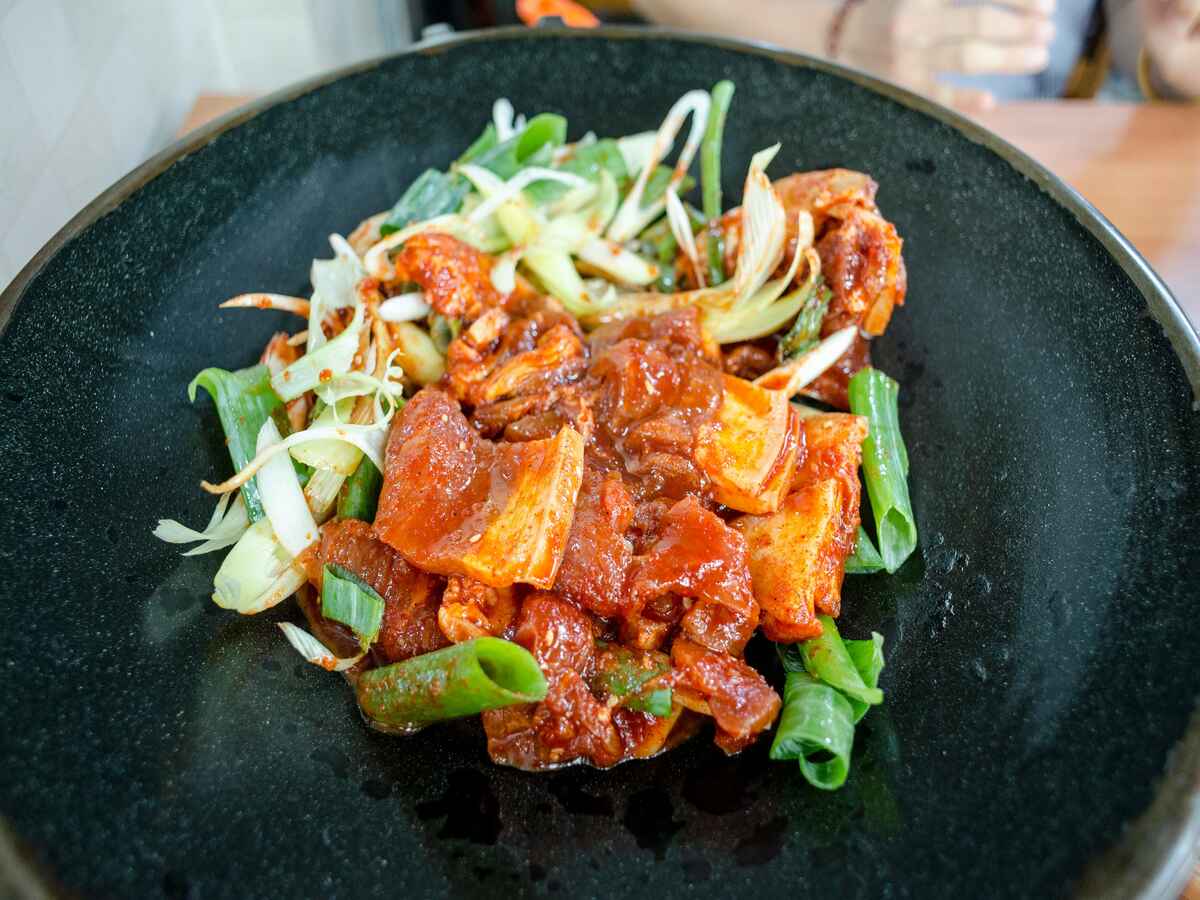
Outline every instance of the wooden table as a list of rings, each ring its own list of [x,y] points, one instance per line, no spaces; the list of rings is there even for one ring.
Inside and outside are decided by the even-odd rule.
[[[1007,104],[982,117],[981,122],[1064,178],[1105,215],[1131,240],[1170,286],[1195,326],[1200,329],[1200,107],[1130,104],[1099,104],[1077,101],[1044,101]],[[254,98],[243,95],[204,94],[199,97],[181,129],[180,135]]]
[[[982,123],[1065,179],[1117,226],[1164,278],[1196,327],[1200,330],[1200,106],[1186,107],[1164,105],[1100,104],[1077,101],[1043,101],[1007,104],[980,118]],[[181,135],[250,100],[254,97],[207,94],[199,96],[180,131]],[[1200,869],[1199,865],[1181,900],[1200,900]]]

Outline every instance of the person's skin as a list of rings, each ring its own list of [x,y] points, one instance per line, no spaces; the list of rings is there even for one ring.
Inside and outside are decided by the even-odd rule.
[[[1181,99],[1200,99],[1200,0],[1106,0],[1114,63],[1124,71],[1135,74],[1139,52],[1144,46],[1150,58],[1150,74],[1152,85],[1163,96]]]
[[[947,0],[860,0],[846,12],[836,60],[873,73],[968,112],[987,110],[996,102],[989,92],[952,86],[941,81],[939,75],[949,73],[977,75],[1030,74],[1045,69],[1055,28],[1051,20],[1055,0],[1009,0],[1004,4],[961,6]],[[825,56],[828,27],[841,4],[840,0],[640,0],[634,0],[639,12],[651,21],[778,44],[817,56]]]

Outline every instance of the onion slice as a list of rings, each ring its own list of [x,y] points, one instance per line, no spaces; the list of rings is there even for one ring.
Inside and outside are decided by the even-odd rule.
[[[257,478],[263,508],[279,542],[294,559],[318,539],[318,531],[291,462],[285,454],[274,454],[262,465]],[[269,448],[282,445],[282,438],[272,419],[268,417],[259,432],[256,448],[259,456]]]
[[[384,322],[402,322],[415,321],[426,317],[432,309],[425,299],[424,294],[418,291],[400,294],[388,298],[379,305],[378,315]]]
[[[330,671],[338,672],[347,670],[355,665],[366,655],[366,651],[350,658],[338,658],[310,633],[291,623],[281,622],[277,624],[289,642],[308,662]]]
[[[247,308],[268,309],[289,312],[307,318],[310,313],[310,302],[302,298],[272,293],[247,293],[238,295],[220,304],[219,308]]]
[[[678,246],[682,249],[690,262],[699,287],[703,289],[706,285],[704,268],[700,265],[698,252],[689,218],[674,187],[666,191],[666,208],[669,226]]]
[[[629,193],[608,228],[607,237],[622,243],[633,238],[664,211],[666,200],[660,199],[643,207],[642,198],[651,173],[672,148],[676,137],[688,115],[692,116],[691,128],[669,182],[668,188],[676,188],[685,176],[702,140],[711,106],[711,97],[708,91],[694,90],[686,93],[673,105],[656,134],[653,146]]]
[[[761,387],[782,392],[789,397],[793,396],[836,363],[851,347],[857,334],[857,328],[851,325],[831,334],[809,351],[757,378],[754,383]]]
[[[238,541],[250,524],[240,493],[230,505],[231,494],[224,494],[220,498],[208,523],[202,531],[197,531],[171,519],[160,519],[152,534],[165,542],[179,544],[200,542],[198,546],[184,552],[184,556],[200,555],[230,546]]]

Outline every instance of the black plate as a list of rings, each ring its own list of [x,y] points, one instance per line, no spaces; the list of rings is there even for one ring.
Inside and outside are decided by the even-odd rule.
[[[1197,340],[1161,282],[1104,219],[1043,169],[981,129],[912,95],[820,63],[726,42],[612,29],[592,34],[497,32],[434,45],[289,90],[200,132],[133,173],[75,219],[2,295],[7,328],[0,343],[0,590],[3,594],[0,803],[20,857],[53,886],[91,896],[432,896],[456,893],[841,896],[1126,895],[1169,891],[1185,872],[1195,831],[1200,739],[1192,714],[1200,661],[1200,423],[1193,392],[1200,366]],[[341,680],[302,664],[272,625],[293,610],[242,619],[207,601],[217,557],[184,558],[149,535],[159,515],[202,523],[211,507],[196,483],[229,467],[211,405],[188,405],[183,386],[204,365],[248,365],[282,316],[214,308],[241,290],[305,291],[310,258],[328,255],[325,237],[390,204],[422,166],[446,164],[476,135],[498,94],[525,111],[559,110],[579,133],[621,134],[654,127],[679,94],[723,77],[738,82],[726,149],[726,189],[734,195],[752,150],[783,141],[773,174],[840,164],[869,172],[881,183],[880,204],[905,237],[911,294],[876,350],[876,362],[899,379],[922,547],[897,576],[848,578],[844,632],[887,636],[886,706],[861,728],[849,787],[833,795],[808,788],[792,765],[767,763],[764,746],[729,760],[703,740],[649,763],[535,776],[488,765],[478,725],[463,722],[402,740],[365,729]]]

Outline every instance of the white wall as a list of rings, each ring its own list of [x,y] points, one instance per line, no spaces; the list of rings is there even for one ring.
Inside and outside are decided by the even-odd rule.
[[[386,52],[407,40],[407,16],[403,0],[0,0],[0,287],[6,285],[53,233],[107,186],[171,141],[199,92],[266,92],[337,65]]]

